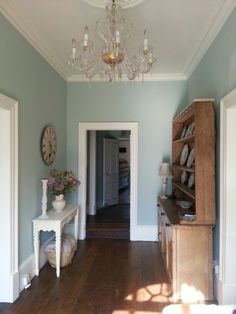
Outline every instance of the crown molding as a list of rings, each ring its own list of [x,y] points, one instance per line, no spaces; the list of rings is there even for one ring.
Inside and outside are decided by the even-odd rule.
[[[194,52],[187,62],[185,67],[183,71],[183,75],[189,78],[198,65],[210,46],[213,42],[217,35],[236,5],[236,0],[227,0],[217,6],[212,15],[207,26],[202,34],[201,39],[194,51]]]
[[[148,82],[167,81],[183,81],[187,80],[187,77],[182,75],[181,73],[167,73],[169,74],[161,73],[156,74],[152,73],[154,74],[145,74],[144,79],[143,81],[141,75],[140,76],[140,77],[132,81],[125,77],[121,79],[123,80],[121,81],[116,81],[117,83],[128,82]],[[67,78],[67,82],[89,82],[81,75],[73,75]],[[93,82],[101,82],[106,83],[108,82],[103,80],[97,75],[90,81]]]
[[[0,3],[0,11],[4,16],[20,33],[33,47],[53,68],[65,81],[67,79],[66,70],[61,65],[55,58],[55,56],[53,53],[41,39],[32,31],[30,27],[11,5],[5,0],[1,0]]]

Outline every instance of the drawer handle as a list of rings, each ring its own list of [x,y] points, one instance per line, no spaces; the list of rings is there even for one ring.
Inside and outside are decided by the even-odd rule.
[[[162,211],[161,216],[165,216],[165,212],[164,214]]]

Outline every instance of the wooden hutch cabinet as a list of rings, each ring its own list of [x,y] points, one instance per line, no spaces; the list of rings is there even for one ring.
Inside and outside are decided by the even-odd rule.
[[[172,283],[173,293],[173,299],[194,302],[213,300],[213,290],[212,283],[213,271],[212,248],[212,229],[215,222],[215,133],[214,100],[205,100],[196,100],[188,107],[181,112],[173,121],[172,158],[172,171],[173,173],[172,184],[174,198],[163,199],[159,198],[158,207],[159,209],[158,214],[159,236],[163,258],[169,277]],[[179,201],[189,202],[190,207],[185,209],[178,204]]]

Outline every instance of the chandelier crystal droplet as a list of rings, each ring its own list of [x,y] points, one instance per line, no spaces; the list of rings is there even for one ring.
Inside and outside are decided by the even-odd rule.
[[[150,45],[147,30],[144,31],[143,45],[139,46],[138,54],[131,56],[128,50],[125,46],[126,41],[129,39],[132,33],[132,24],[125,19],[122,14],[122,8],[115,3],[115,0],[112,0],[105,8],[106,13],[105,17],[96,22],[96,33],[103,45],[98,52],[94,49],[93,43],[89,38],[89,28],[85,25],[83,39],[78,41],[73,38],[72,41],[72,49],[69,57],[68,64],[77,70],[79,75],[83,75],[86,80],[92,80],[95,76],[99,76],[101,80],[113,82],[114,81],[121,81],[125,75],[130,81],[140,77],[140,74],[144,80],[144,74],[151,72],[152,67],[156,60],[153,54],[153,49]]]

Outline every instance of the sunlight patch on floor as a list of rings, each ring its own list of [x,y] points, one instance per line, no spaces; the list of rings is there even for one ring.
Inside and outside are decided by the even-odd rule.
[[[204,295],[201,291],[197,290],[196,287],[188,285],[188,284],[185,283],[181,285],[180,294],[181,295],[173,295],[173,299],[176,300],[180,299],[185,303],[189,303],[202,302],[205,300],[205,296]]]
[[[133,293],[129,294],[125,299],[127,301],[131,301],[133,300],[137,302],[157,302],[155,303],[161,302],[161,303],[170,301],[169,300],[170,294],[170,285],[168,284],[163,283],[161,284],[157,284],[149,285],[145,287],[139,289]]]
[[[161,314],[161,312],[146,311],[142,311],[130,310],[131,311],[127,310],[116,310],[111,313],[113,314]]]

